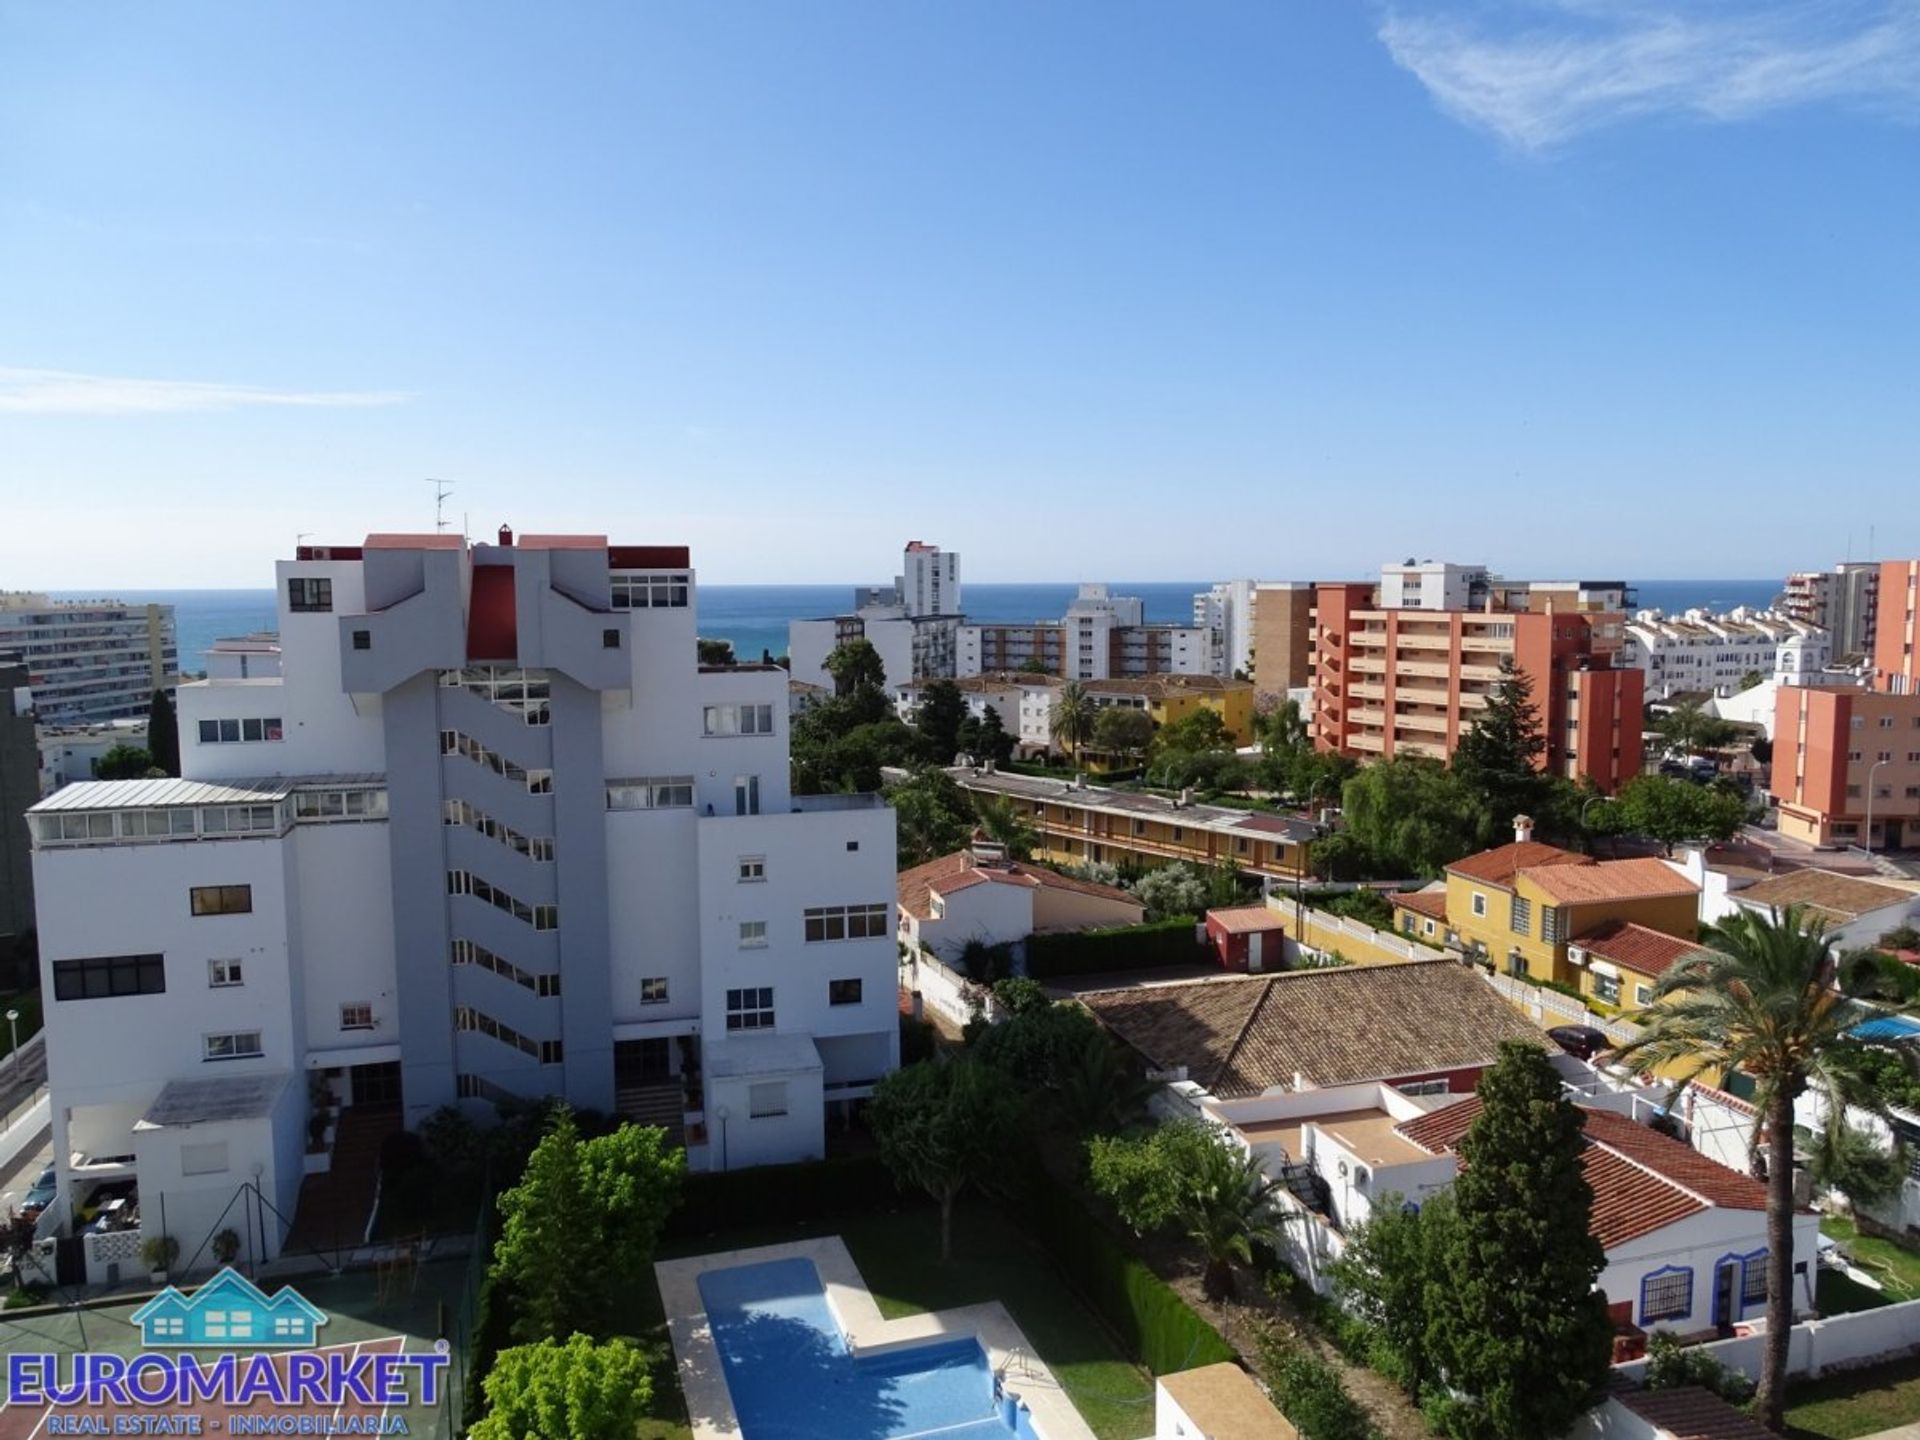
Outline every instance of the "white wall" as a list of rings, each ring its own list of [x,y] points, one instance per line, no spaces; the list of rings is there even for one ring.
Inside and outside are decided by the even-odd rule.
[[[754,1165],[788,1163],[821,1158],[824,1154],[825,1113],[820,1070],[775,1074],[759,1074],[738,1078],[707,1078],[705,1097],[709,1160],[715,1168],[736,1169]],[[788,1095],[786,1115],[755,1118],[751,1113],[750,1090],[753,1085],[784,1084]]]
[[[1713,1325],[1713,1292],[1716,1266],[1727,1257],[1755,1257],[1752,1264],[1763,1264],[1767,1244],[1765,1211],[1715,1208],[1684,1218],[1643,1237],[1611,1247],[1599,1283],[1613,1303],[1632,1301],[1634,1323],[1649,1329],[1670,1328],[1684,1333]],[[1651,1273],[1677,1268],[1692,1271],[1692,1308],[1687,1315],[1652,1323],[1642,1315],[1642,1283]],[[1796,1262],[1805,1261],[1810,1276],[1816,1259],[1818,1216],[1797,1215],[1794,1223]],[[1811,1310],[1813,1303],[1811,1287],[1804,1277],[1796,1277],[1796,1309]],[[1733,1323],[1764,1313],[1764,1301],[1736,1306]]]
[[[607,821],[607,860],[613,1019],[618,1023],[697,1017],[701,1014],[700,971],[701,907],[689,901],[699,893],[695,811],[680,809],[608,812]],[[642,978],[663,976],[669,981],[666,1004],[640,1004]]]
[[[396,968],[392,914],[392,875],[386,822],[338,822],[297,825],[290,839],[298,914],[296,971],[301,982],[302,1050],[338,1052],[397,1043]],[[351,1003],[371,1003],[377,1026],[372,1030],[342,1031],[339,1007]],[[353,1063],[334,1054],[327,1059],[329,1066]]]
[[[1024,942],[1033,931],[1034,891],[1026,886],[990,882],[972,885],[943,897],[936,897],[935,908],[944,910],[939,919],[908,918],[917,942],[946,962],[954,963],[972,940],[987,945]]]

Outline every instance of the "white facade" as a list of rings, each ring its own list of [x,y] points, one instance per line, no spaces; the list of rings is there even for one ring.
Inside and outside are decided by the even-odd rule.
[[[144,1190],[181,1161],[146,1123],[169,1086],[212,1078],[294,1076],[294,1096],[228,1139],[226,1189],[274,1168],[274,1149],[302,1149],[309,1073],[322,1072],[342,1094],[368,1075],[392,1072],[409,1125],[449,1103],[486,1115],[489,1099],[556,1094],[597,1110],[623,1109],[637,1092],[673,1093],[695,1167],[817,1155],[830,1102],[858,1100],[895,1064],[892,813],[875,797],[789,795],[787,675],[775,667],[697,668],[694,579],[684,551],[609,546],[599,537],[542,537],[468,549],[447,537],[370,537],[365,549],[308,550],[278,567],[284,675],[190,683],[179,690],[183,779],[68,785],[31,811],[56,1152],[63,1188],[105,1175],[86,1156],[135,1172]],[[772,1090],[739,1091],[747,1139],[729,1112],[730,1152],[716,1148],[702,1087],[704,1056],[715,1053],[714,1095],[778,1057],[788,1088],[776,1117]]]
[[[915,540],[908,543],[903,551],[902,574],[896,578],[896,595],[909,616],[957,615],[963,611],[958,552],[944,551],[937,546]]]
[[[281,672],[281,656],[278,635],[269,632],[217,639],[206,651],[205,679],[245,679],[278,677]]]
[[[1753,672],[1786,683],[1803,684],[1826,671],[1832,654],[1824,631],[1783,614],[1750,610],[1743,607],[1721,616],[1694,609],[1672,618],[1657,610],[1640,610],[1628,624],[1617,664],[1646,672],[1646,695],[1651,699],[1665,699],[1677,693],[1699,691],[1716,696],[1730,696],[1740,691],[1742,678]]]
[[[172,683],[179,673],[173,608],[167,605],[131,604],[113,600],[57,601],[35,592],[0,592],[0,654],[17,654],[29,670],[36,711],[41,723],[70,725],[146,716],[153,691]]]
[[[1463,610],[1478,608],[1485,602],[1491,578],[1485,567],[1410,559],[1400,564],[1386,564],[1381,567],[1378,604],[1381,609]]]
[[[1195,595],[1193,605],[1194,625],[1213,631],[1213,663],[1207,673],[1225,676],[1250,672],[1253,643],[1253,622],[1256,582],[1249,578],[1215,583],[1208,591]]]
[[[914,679],[914,624],[899,606],[870,606],[852,615],[790,621],[788,662],[792,679],[824,687],[831,694],[835,683],[824,662],[841,643],[862,637],[870,642],[881,659],[885,674],[884,687],[890,690]]]
[[[98,761],[117,745],[144,749],[148,739],[148,721],[144,718],[130,718],[96,725],[40,727],[37,733],[39,756],[39,794],[45,795],[68,783],[93,779]]]

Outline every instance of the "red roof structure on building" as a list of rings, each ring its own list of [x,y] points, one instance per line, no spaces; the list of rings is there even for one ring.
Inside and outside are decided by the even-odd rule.
[[[517,624],[515,570],[508,564],[481,564],[473,568],[468,620],[468,660],[473,661],[517,661]]]

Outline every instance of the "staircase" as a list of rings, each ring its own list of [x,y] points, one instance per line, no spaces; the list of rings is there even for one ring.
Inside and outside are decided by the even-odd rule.
[[[283,1249],[298,1253],[318,1252],[331,1257],[364,1244],[377,1193],[380,1151],[387,1136],[402,1128],[398,1106],[350,1106],[341,1112],[329,1171],[304,1178],[293,1225]]]
[[[685,1100],[679,1080],[644,1082],[616,1081],[614,1113],[623,1120],[643,1126],[657,1126],[666,1131],[669,1144],[685,1148],[684,1124]]]

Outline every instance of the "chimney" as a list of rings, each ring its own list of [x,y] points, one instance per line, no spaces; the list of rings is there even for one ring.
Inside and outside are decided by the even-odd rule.
[[[1513,823],[1515,843],[1529,843],[1532,839],[1534,822],[1532,818],[1526,815],[1515,815]]]
[[[512,547],[514,543],[513,533],[510,526],[502,524],[498,532],[498,544],[502,547]]]

